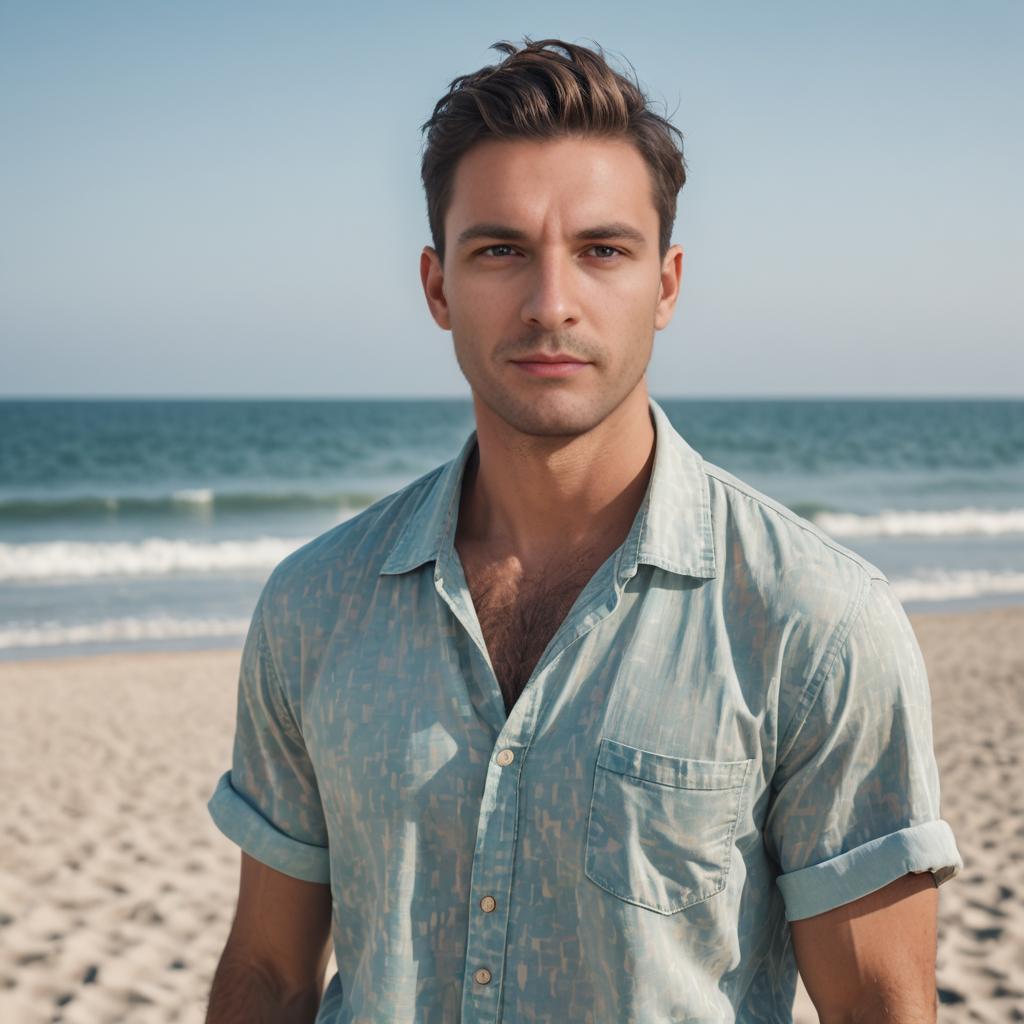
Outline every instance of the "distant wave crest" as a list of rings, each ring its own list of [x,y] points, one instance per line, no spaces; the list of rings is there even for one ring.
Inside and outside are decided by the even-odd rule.
[[[362,510],[380,496],[366,493],[344,492],[317,493],[300,491],[234,492],[219,493],[211,488],[179,489],[171,494],[149,496],[135,495],[68,495],[49,497],[10,497],[0,499],[0,522],[48,519],[78,520],[117,519],[162,516],[194,518],[198,514],[221,511],[237,514],[284,511],[301,511],[333,508],[343,513]]]
[[[147,618],[131,618],[109,619],[90,623],[65,625],[53,622],[29,626],[0,629],[0,649],[68,646],[72,644],[214,637],[237,637],[241,642],[247,632],[249,619],[187,619],[164,616]]]
[[[831,536],[848,538],[918,536],[944,537],[977,535],[1004,535],[1024,532],[1024,509],[989,510],[968,508],[943,511],[885,511],[872,515],[860,515],[832,512],[819,512],[814,517],[815,524]]]
[[[174,492],[171,496],[171,501],[181,503],[203,505],[210,505],[214,503],[215,493],[212,489],[206,488],[200,488],[198,489],[185,489]]]
[[[910,577],[892,580],[891,585],[896,596],[903,602],[936,602],[996,595],[1024,594],[1024,573],[1019,572],[961,571],[932,570]]]
[[[249,540],[227,540],[208,542],[178,539],[152,538],[137,542],[94,542],[60,541],[17,544],[0,543],[0,581],[38,581],[126,576],[130,577],[167,575],[177,573],[210,573],[270,569],[307,539],[264,536]]]

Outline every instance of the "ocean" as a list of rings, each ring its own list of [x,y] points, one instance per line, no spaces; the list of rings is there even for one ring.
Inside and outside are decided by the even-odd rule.
[[[276,562],[298,546],[455,455],[475,423],[469,399],[463,400],[0,400],[0,660],[126,650],[165,650],[241,644],[261,586]],[[1024,400],[687,400],[656,397],[678,430],[701,455],[796,511],[883,569],[909,612],[1024,602]]]

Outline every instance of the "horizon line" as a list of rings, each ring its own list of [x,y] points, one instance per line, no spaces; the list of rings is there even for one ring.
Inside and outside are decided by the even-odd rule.
[[[0,394],[0,402],[29,401],[318,401],[441,402],[460,401],[472,403],[472,396],[464,394],[440,395],[367,394],[361,395],[301,393],[287,394],[249,394],[113,393],[65,394],[57,393],[34,393],[30,394]],[[824,400],[857,401],[1024,401],[1024,394],[990,392],[968,393],[923,393],[893,394],[824,392],[811,394],[763,393],[729,394],[658,394],[648,392],[657,401],[820,401]]]

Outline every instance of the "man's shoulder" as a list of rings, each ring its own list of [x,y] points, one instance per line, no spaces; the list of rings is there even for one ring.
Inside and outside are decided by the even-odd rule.
[[[830,571],[840,579],[861,582],[865,587],[871,579],[886,580],[884,572],[863,556],[835,540],[812,521],[723,468],[704,460],[703,465],[708,480],[713,522],[718,520],[717,535],[727,534],[732,541],[729,557],[741,557],[747,562],[765,569],[771,568],[778,575],[797,571],[801,567],[814,567],[818,572]]]
[[[867,612],[879,649],[890,643],[906,651],[909,626],[885,574],[872,562],[832,538],[812,522],[722,468],[705,462],[718,566],[727,611],[758,637],[782,636],[778,665],[780,714],[787,736],[823,683],[858,622],[863,622]]]
[[[831,649],[842,641],[873,590],[890,585],[883,571],[866,558],[835,540],[811,521],[721,467],[705,462],[718,569],[733,600],[729,606],[746,619],[762,618],[767,625],[792,632],[793,651],[803,646],[808,657],[816,650]]]
[[[306,542],[283,558],[272,570],[266,588],[280,594],[284,592],[305,593],[326,575],[344,574],[348,588],[361,577],[376,576],[398,538],[399,534],[431,491],[439,476],[447,467],[447,463],[438,466]]]

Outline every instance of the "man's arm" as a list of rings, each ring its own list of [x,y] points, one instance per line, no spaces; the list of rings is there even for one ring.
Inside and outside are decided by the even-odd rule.
[[[272,869],[242,851],[240,883],[236,915],[211,988],[206,1024],[313,1024],[320,1003],[326,966],[330,957],[331,890],[329,885],[304,881]]]
[[[936,882],[930,872],[907,874],[886,886],[859,899],[814,916],[789,922],[799,971],[823,1024],[935,1024],[937,1011],[935,972],[938,898]]]

